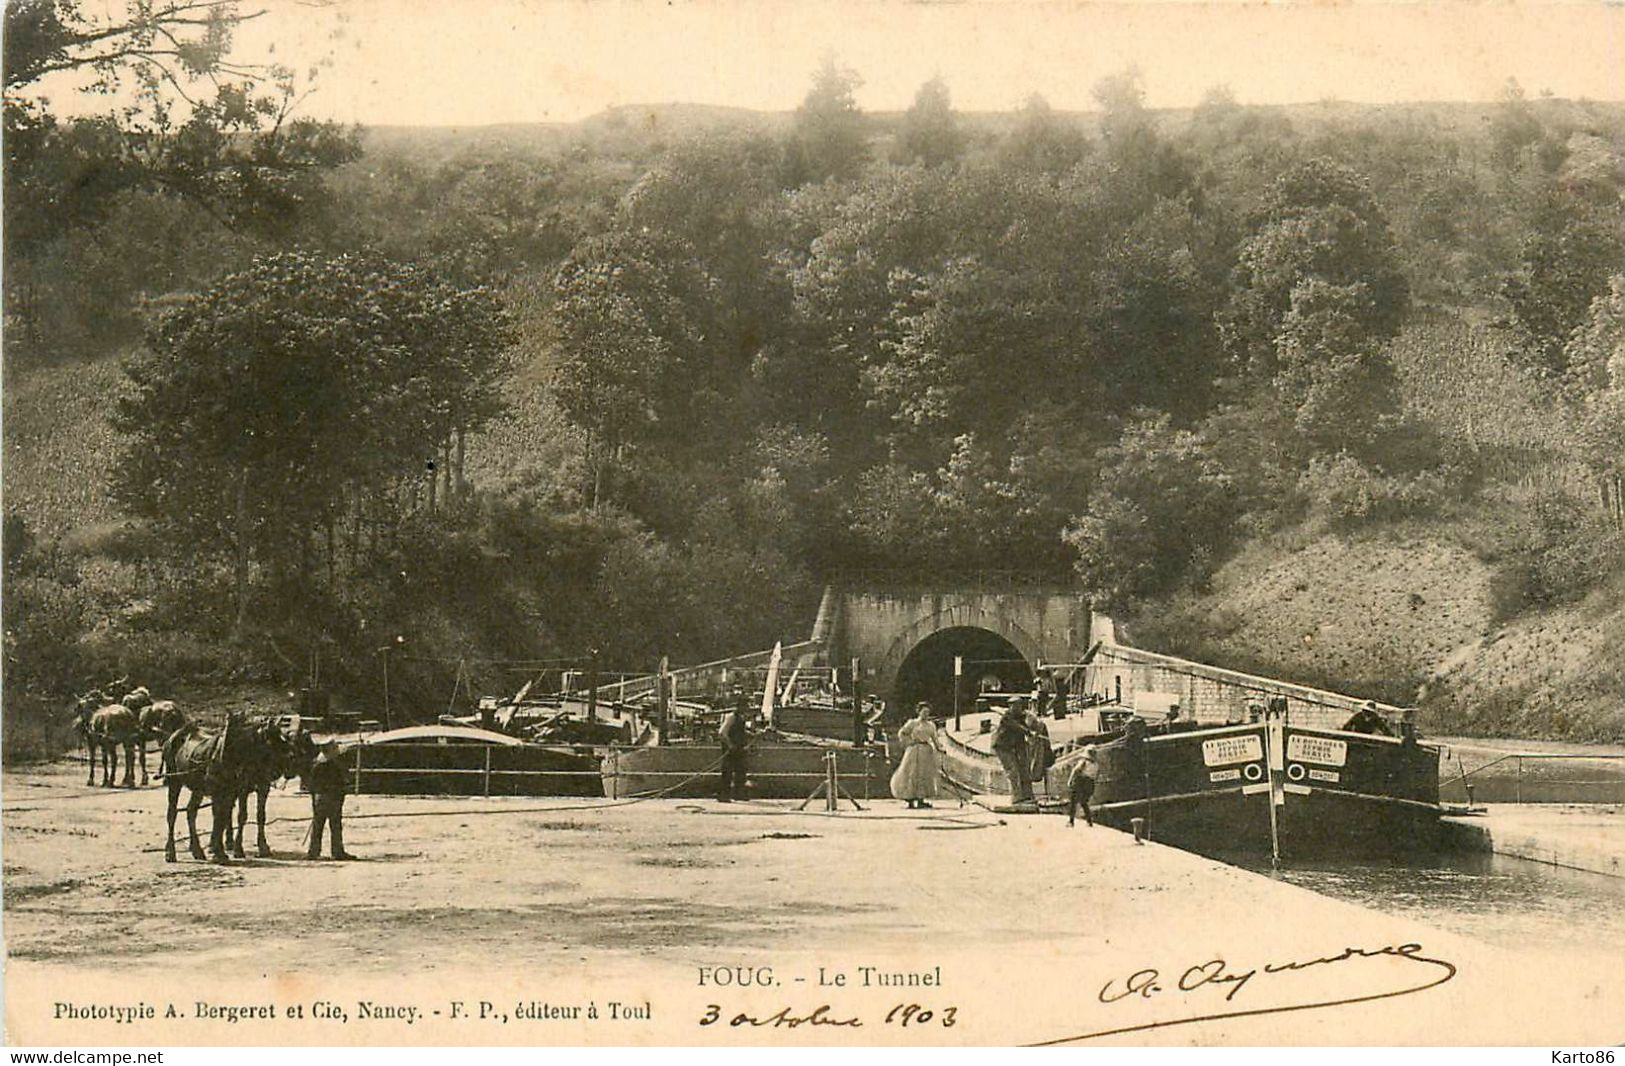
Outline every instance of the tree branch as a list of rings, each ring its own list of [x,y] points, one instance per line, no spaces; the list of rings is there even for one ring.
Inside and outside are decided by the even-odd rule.
[[[233,0],[195,0],[189,3],[175,4],[131,21],[113,24],[99,30],[85,30],[68,33],[53,51],[63,57],[34,67],[24,66],[21,71],[7,69],[5,86],[9,90],[29,84],[48,74],[88,66],[98,66],[132,54],[131,50],[146,47],[151,35],[161,33],[179,48],[182,44],[168,29],[181,26],[210,27],[222,16],[234,27],[268,14],[268,8],[246,13],[235,12]],[[135,43],[128,47],[115,49],[102,55],[71,54],[120,37],[130,37]],[[196,18],[192,13],[201,11],[218,14]]]
[[[152,58],[161,55],[179,59],[179,54],[171,50],[131,45],[98,56],[59,61],[41,66],[30,81],[46,74],[88,66],[99,66],[126,58]]]

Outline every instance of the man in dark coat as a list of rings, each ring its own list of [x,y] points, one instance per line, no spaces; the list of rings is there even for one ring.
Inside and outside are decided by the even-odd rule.
[[[348,769],[342,761],[336,745],[329,744],[320,749],[304,776],[304,786],[311,796],[313,812],[306,859],[319,859],[324,830],[331,829],[331,857],[336,860],[348,860],[354,857],[344,850],[342,830],[342,816],[344,803],[348,788]]]
[[[1053,692],[1053,679],[1050,673],[1046,671],[1039,673],[1034,682],[1032,696],[1034,706],[1031,708],[1040,719],[1048,713]]]
[[[1367,701],[1360,710],[1341,726],[1344,731],[1386,736],[1392,736],[1393,732],[1387,721],[1380,713],[1375,702]]]
[[[723,717],[718,733],[722,749],[718,800],[722,802],[746,798],[747,756],[749,733],[747,722],[747,702],[742,695],[735,708]]]
[[[1035,803],[1030,778],[1031,763],[1029,756],[1029,728],[1027,722],[1027,697],[1016,697],[1001,718],[994,732],[992,746],[1011,784],[1011,807]]]

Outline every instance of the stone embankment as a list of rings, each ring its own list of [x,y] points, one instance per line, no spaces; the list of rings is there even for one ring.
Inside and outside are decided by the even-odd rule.
[[[1494,804],[1483,815],[1445,819],[1450,838],[1458,849],[1483,851],[1625,878],[1625,807],[1604,805]]]

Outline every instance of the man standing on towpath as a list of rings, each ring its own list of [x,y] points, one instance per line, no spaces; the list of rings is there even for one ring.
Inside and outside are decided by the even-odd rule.
[[[325,830],[330,831],[331,857],[336,860],[349,860],[353,858],[344,848],[342,817],[345,799],[348,789],[348,768],[341,762],[338,745],[331,742],[321,748],[304,776],[304,784],[311,797],[313,811],[306,859],[319,859]]]
[[[718,731],[722,749],[718,800],[722,802],[728,802],[734,799],[746,800],[747,752],[749,734],[746,718],[748,704],[745,696],[741,693],[734,708],[724,716]]]
[[[1016,696],[1000,719],[994,733],[992,745],[1011,784],[1011,807],[1035,804],[1030,778],[1029,733],[1027,722],[1027,696]]]

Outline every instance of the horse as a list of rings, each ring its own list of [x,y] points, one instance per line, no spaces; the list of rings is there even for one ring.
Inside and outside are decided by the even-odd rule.
[[[125,779],[122,787],[134,787],[134,757],[140,733],[139,716],[120,704],[108,704],[91,713],[85,726],[86,743],[101,751],[104,770],[103,787],[113,787],[116,770],[115,764],[118,747],[123,746],[125,754]],[[89,784],[94,783],[95,767],[94,749],[92,753]]]
[[[187,726],[187,719],[172,700],[150,701],[137,712],[140,728],[137,740],[141,772],[141,783],[144,787],[149,781],[147,766],[147,745],[149,741],[155,742],[161,752],[163,742],[176,731]]]
[[[231,856],[243,859],[241,824],[233,834],[232,811],[240,805],[246,814],[247,793],[260,793],[259,854],[267,857],[270,853],[264,842],[264,801],[271,781],[298,772],[299,745],[285,739],[274,722],[250,723],[232,713],[220,729],[188,725],[171,734],[162,747],[160,774],[166,781],[168,797],[166,817],[168,832],[165,849],[166,862],[176,862],[175,824],[181,788],[190,790],[187,808],[190,852],[194,858],[223,863]],[[196,827],[196,815],[204,796],[210,797],[212,821],[208,855],[200,847]]]
[[[75,697],[71,711],[73,731],[79,736],[85,745],[89,767],[86,785],[94,785],[97,749],[89,728],[91,717],[99,707],[108,706],[111,702],[101,689],[92,689],[91,691]]]
[[[297,776],[306,771],[316,755],[315,745],[308,734],[298,730],[291,736],[285,735],[274,719],[254,721],[249,727],[254,739],[254,756],[245,765],[236,802],[235,832],[227,825],[226,840],[234,858],[245,858],[243,843],[250,795],[257,796],[257,856],[265,859],[273,854],[265,839],[265,808],[271,786],[279,780]]]
[[[90,727],[91,720],[96,710],[120,703],[109,694],[119,691],[129,678],[125,675],[105,684],[94,687],[83,694],[75,696],[69,713],[72,719],[71,728],[85,744],[88,767],[87,785],[94,785],[98,746],[97,740],[92,734]]]
[[[173,733],[162,745],[159,775],[164,778],[167,790],[167,817],[168,835],[165,848],[165,862],[176,862],[175,824],[180,792],[183,787],[190,790],[187,807],[190,853],[194,858],[223,863],[227,861],[223,838],[230,816],[231,805],[237,794],[237,777],[244,759],[247,727],[237,715],[230,714],[220,729],[190,725]],[[205,795],[211,799],[212,821],[208,856],[199,845],[196,825],[197,812]]]

